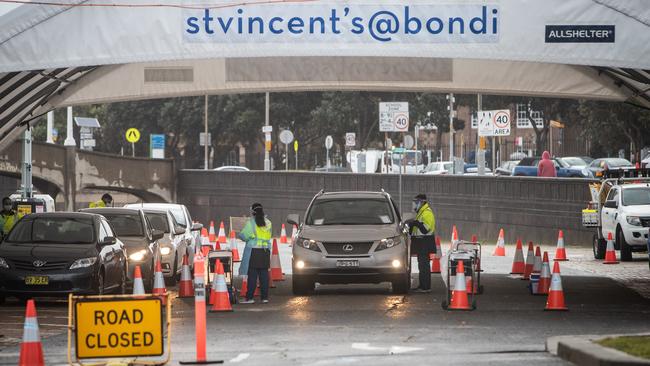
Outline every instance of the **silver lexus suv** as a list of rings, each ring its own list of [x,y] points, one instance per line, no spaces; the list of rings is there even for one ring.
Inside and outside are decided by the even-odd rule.
[[[407,229],[401,219],[399,211],[388,193],[382,192],[326,192],[321,191],[313,199],[307,210],[303,223],[299,215],[289,215],[287,219],[288,223],[298,225],[299,229],[293,240],[293,254],[292,258],[293,276],[293,294],[302,295],[313,290],[316,282],[323,284],[372,283],[391,282],[394,293],[404,294],[408,292],[410,285],[411,266],[410,259],[410,243]]]

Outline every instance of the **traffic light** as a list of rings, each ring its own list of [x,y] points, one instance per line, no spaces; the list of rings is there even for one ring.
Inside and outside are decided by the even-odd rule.
[[[456,131],[464,130],[465,126],[465,121],[461,119],[455,118],[453,120],[453,129]]]

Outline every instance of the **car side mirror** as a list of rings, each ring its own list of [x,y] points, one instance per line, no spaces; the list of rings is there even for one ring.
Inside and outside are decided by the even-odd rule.
[[[107,246],[116,244],[117,240],[115,237],[107,236],[101,241],[99,243],[100,246]]]
[[[185,233],[186,231],[187,230],[183,227],[179,225],[178,225],[174,227],[174,234],[177,235],[181,235]]]
[[[191,231],[200,231],[203,227],[203,225],[199,223],[193,223],[191,229]]]
[[[609,200],[611,201],[607,201],[604,203],[604,207],[609,208],[617,209],[618,208],[618,204],[616,200]]]
[[[291,224],[292,225],[300,226],[300,216],[297,214],[289,214],[286,219],[287,223]]]
[[[152,232],[152,239],[155,240],[159,240],[163,238],[164,236],[164,232],[160,230],[156,229],[153,229]]]

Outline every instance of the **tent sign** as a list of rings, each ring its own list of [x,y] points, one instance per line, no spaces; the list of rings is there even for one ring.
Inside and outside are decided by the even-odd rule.
[[[479,127],[479,136],[509,136],[511,132],[511,125],[510,110],[504,110],[482,111],[478,113]]]

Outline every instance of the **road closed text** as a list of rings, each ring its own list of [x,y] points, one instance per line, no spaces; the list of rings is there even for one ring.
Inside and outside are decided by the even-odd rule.
[[[77,353],[79,358],[127,356],[150,356],[161,355],[163,350],[161,306],[159,299],[149,299],[145,300],[110,301],[94,302],[82,302],[76,304],[77,334]]]

